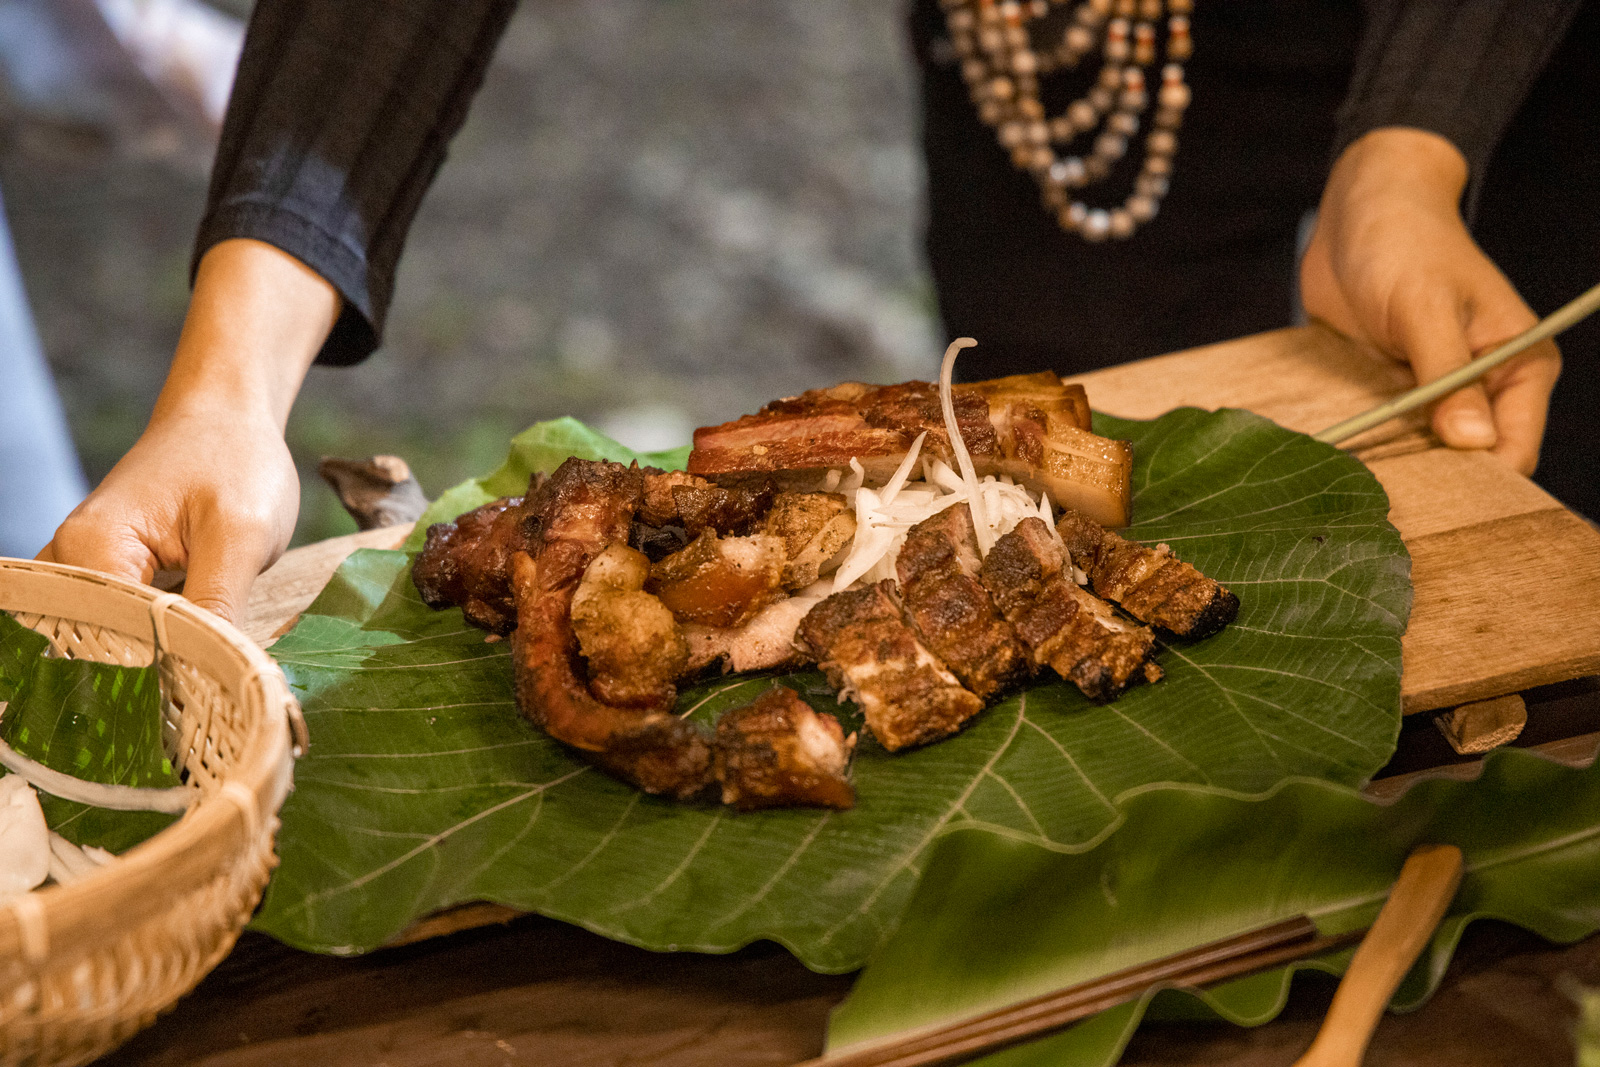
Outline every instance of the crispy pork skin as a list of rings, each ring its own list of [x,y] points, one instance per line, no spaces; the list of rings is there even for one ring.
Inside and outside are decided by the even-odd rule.
[[[986,702],[1030,674],[1032,662],[1010,623],[1001,615],[978,576],[981,562],[969,507],[964,503],[948,508],[912,527],[900,552],[896,566],[905,613],[924,645],[943,661],[967,689]]]
[[[678,620],[719,627],[736,627],[745,624],[763,608],[783,596],[782,576],[785,559],[782,540],[767,534],[720,538],[708,529],[686,548],[652,565],[647,589],[661,600]]]
[[[808,493],[784,492],[775,496],[763,523],[763,532],[782,539],[786,558],[782,576],[783,587],[791,591],[806,587],[818,579],[822,567],[854,537],[856,523],[843,494],[818,492]]]
[[[539,523],[522,497],[502,498],[461,515],[453,522],[432,524],[428,530],[425,543],[412,568],[413,581],[426,604],[436,609],[459,605],[468,623],[504,635],[515,627],[509,560],[516,551],[529,551],[537,541]]]
[[[1125,539],[1083,515],[1066,511],[1056,525],[1074,564],[1088,575],[1091,588],[1099,596],[1116,603],[1135,618],[1185,638],[1201,638],[1217,632],[1237,617],[1240,602],[1233,593],[1189,564],[1175,557],[1164,543],[1153,548]]]
[[[1075,584],[1065,566],[1064,553],[1041,519],[1029,518],[998,540],[982,563],[982,580],[1038,666],[1048,665],[1076,685],[1092,700],[1113,700],[1137,680],[1157,681],[1161,671],[1151,660],[1155,646],[1151,630],[1118,621],[1109,606]]]
[[[861,707],[869,730],[890,751],[926,743],[953,734],[984,706],[981,700],[961,685],[958,679],[921,643],[903,619],[893,592],[893,581],[886,580],[870,588],[833,594],[811,609],[800,625],[799,641],[818,662],[837,691],[852,698]]]
[[[769,807],[803,805],[848,809],[854,805],[855,794],[847,773],[855,736],[846,737],[836,717],[815,711],[791,689],[775,685],[749,705],[729,711],[717,722],[714,743],[714,773],[722,788],[722,802],[746,810]]]
[[[643,591],[651,567],[642,553],[616,542],[600,553],[589,565],[574,594],[571,609],[572,626],[588,668],[589,690],[604,704],[669,710],[676,695],[674,682],[683,673],[689,654],[688,644],[670,611],[655,597]]]
[[[512,635],[513,676],[518,709],[553,738],[584,753],[590,760],[647,792],[686,798],[702,793],[713,782],[710,741],[698,727],[665,711],[609,705],[595,698],[582,677],[578,642],[571,623],[572,598],[591,562],[612,544],[624,543],[642,495],[642,473],[613,463],[567,460],[541,489],[535,500],[540,527],[537,555],[519,551],[511,557],[517,625]]]

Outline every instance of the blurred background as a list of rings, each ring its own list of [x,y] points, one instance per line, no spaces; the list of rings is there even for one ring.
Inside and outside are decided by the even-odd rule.
[[[641,449],[685,444],[693,427],[734,417],[772,398],[843,377],[889,380],[936,374],[939,344],[930,286],[920,260],[921,179],[913,80],[901,6],[872,0],[770,0],[756,5],[694,0],[523,0],[463,129],[411,232],[383,348],[360,368],[314,368],[287,430],[303,483],[296,544],[356,529],[314,469],[322,455],[398,454],[410,462],[428,495],[498,465],[510,435],[539,419],[572,414]],[[95,484],[138,436],[158,391],[183,319],[192,238],[202,210],[215,129],[206,112],[220,107],[250,0],[0,0],[0,188],[39,337],[55,376],[88,484]]]

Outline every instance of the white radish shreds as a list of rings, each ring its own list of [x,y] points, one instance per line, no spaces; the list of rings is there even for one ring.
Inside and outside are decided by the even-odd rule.
[[[963,349],[977,346],[973,338],[958,338],[948,346],[942,360],[939,387],[943,417],[950,444],[967,491],[981,554],[986,556],[995,539],[979,488],[974,466],[959,429],[954,409],[952,388],[954,363],[957,355]]]
[[[0,900],[27,892],[43,882],[49,873],[51,859],[50,834],[35,792],[24,779],[16,775],[0,775]]]

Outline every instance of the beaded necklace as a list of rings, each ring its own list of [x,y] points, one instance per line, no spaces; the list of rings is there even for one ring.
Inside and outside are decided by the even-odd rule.
[[[1192,54],[1189,17],[1194,0],[1080,0],[1062,30],[1060,16],[1049,18],[1070,0],[941,0],[956,58],[982,121],[992,129],[1016,167],[1034,175],[1044,205],[1065,229],[1092,241],[1130,237],[1138,226],[1151,220],[1167,192],[1179,127],[1191,96],[1182,65]],[[1144,70],[1157,62],[1157,23],[1166,15],[1165,59],[1144,155],[1132,192],[1121,205],[1110,208],[1091,207],[1073,196],[1074,191],[1105,178],[1126,154],[1150,102]],[[1076,69],[1098,47],[1104,59],[1092,88],[1052,118],[1040,100],[1040,77],[1056,71]],[[1036,48],[1032,23],[1054,27],[1055,45]],[[1065,154],[1077,139],[1092,136],[1089,150]]]

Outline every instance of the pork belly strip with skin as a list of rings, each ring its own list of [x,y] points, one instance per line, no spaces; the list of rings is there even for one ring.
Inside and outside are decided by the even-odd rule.
[[[1142,680],[1153,682],[1162,676],[1159,667],[1151,661],[1154,650],[1154,634],[1146,627],[1128,625],[1115,617],[1110,606],[1076,584],[1066,566],[1065,553],[1042,520],[1030,517],[998,540],[982,563],[981,579],[1039,667],[1047,665],[1075,685],[1091,700],[1108,701],[1122,694],[1129,685]]]
[[[978,576],[982,563],[968,505],[962,502],[912,526],[896,562],[904,611],[923,643],[938,656],[967,689],[986,702],[1004,690],[1026,679],[1033,664],[1011,624],[1002,616]]]
[[[1056,525],[1073,563],[1087,575],[1094,593],[1115,603],[1139,620],[1185,638],[1198,639],[1218,632],[1237,617],[1240,601],[1228,589],[1177,557],[1163,544],[1152,548],[1124,538],[1080,514],[1065,511]]]
[[[862,709],[869,731],[891,752],[934,741],[957,732],[965,722],[982,710],[983,702],[960,684],[959,680],[924,646],[904,620],[894,594],[894,583],[887,579],[869,588],[833,594],[811,609],[801,623],[798,640],[817,661],[836,690],[851,697]]]
[[[593,762],[644,791],[684,799],[700,794],[713,783],[711,740],[698,726],[664,710],[614,706],[596,699],[584,679],[571,614],[573,597],[590,563],[612,544],[624,543],[642,495],[642,473],[613,463],[567,460],[533,499],[541,525],[536,555],[520,551],[511,558],[517,622],[511,641],[516,701],[521,712],[554,739],[580,751]]]
[[[770,403],[755,414],[696,431],[688,469],[707,478],[766,473],[789,489],[819,488],[828,470],[845,469],[853,458],[861,464],[869,480],[885,480],[898,465],[919,433],[927,432],[924,453],[954,464],[936,385],[914,381],[885,387],[849,382]],[[1088,428],[1087,405],[1080,386],[1066,386],[1048,372],[956,386],[951,393],[957,424],[978,475],[1009,475],[1033,489],[1047,491],[1057,504],[1073,507],[1112,527],[1129,522],[1131,448],[1127,443],[1097,436]]]
[[[749,705],[726,712],[718,721],[715,733],[714,770],[722,789],[721,800],[742,810],[798,805],[847,809],[854,806],[855,794],[847,773],[856,736],[846,737],[836,717],[815,711],[788,687],[773,686]]]

